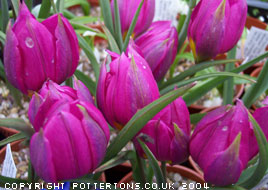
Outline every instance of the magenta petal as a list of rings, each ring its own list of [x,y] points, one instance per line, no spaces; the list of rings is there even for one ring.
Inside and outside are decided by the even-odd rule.
[[[38,176],[45,180],[47,182],[53,182],[53,183],[57,182],[56,174],[55,169],[52,158],[53,153],[52,155],[51,145],[47,138],[44,135],[42,130],[40,130],[40,132],[34,134],[32,138],[31,137],[30,148],[30,154],[31,162]]]
[[[79,100],[92,103],[93,105],[94,103],[94,101],[87,87],[79,80],[75,78],[74,79],[74,89],[78,90],[77,91],[77,95]]]
[[[230,146],[224,151],[218,154],[213,162],[205,169],[204,174],[205,180],[210,183],[214,184],[218,186],[224,186],[236,183],[238,180],[243,169],[243,166],[240,160],[238,155],[239,153],[239,146],[240,142],[241,134],[239,134]]]
[[[54,163],[57,176],[57,180],[64,180],[76,178],[87,174],[92,166],[90,159],[90,151],[88,141],[86,137],[80,121],[75,117],[71,114],[66,112],[61,112],[55,116],[50,119],[45,128],[44,134],[49,141],[52,146],[53,161]],[[60,134],[60,138],[56,134]]]
[[[37,114],[40,107],[44,100],[43,99],[39,94],[35,93],[32,97],[32,98],[29,104],[28,115],[29,119],[31,123],[35,123],[34,122],[36,115]]]
[[[13,31],[18,39],[20,52],[22,56],[20,57],[24,67],[23,78],[27,89],[36,91],[40,89],[48,76],[54,75],[54,67],[51,67],[51,63],[53,62],[54,56],[54,52],[53,37],[47,29],[40,23],[35,19],[33,17],[28,11],[26,11],[27,7],[23,3],[21,6],[21,11],[13,27]]]
[[[20,53],[19,48],[19,43],[14,33],[11,28],[11,26],[9,23],[7,30],[6,37],[6,41],[4,51],[4,64],[6,75],[11,84],[13,84],[16,88],[20,89],[23,93],[27,94],[27,91],[24,84],[24,76],[22,75],[18,75],[24,72]]]

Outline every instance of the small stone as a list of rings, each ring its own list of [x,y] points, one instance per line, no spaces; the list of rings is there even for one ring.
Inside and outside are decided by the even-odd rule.
[[[174,176],[174,180],[177,182],[181,180],[182,178],[179,174],[175,173]]]

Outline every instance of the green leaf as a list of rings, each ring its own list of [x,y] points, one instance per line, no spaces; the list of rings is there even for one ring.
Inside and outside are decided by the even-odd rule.
[[[166,82],[159,86],[160,90],[170,85],[178,82],[183,80],[184,79],[197,73],[197,72],[213,66],[224,64],[234,63],[235,62],[239,60],[230,59],[232,60],[225,60],[209,61],[200,63],[195,65],[181,73],[175,77],[170,79]]]
[[[108,0],[99,0],[102,14],[104,21],[105,25],[113,36],[114,33],[114,28],[112,16],[110,5],[110,1]]]
[[[25,3],[30,11],[31,12],[33,4],[33,1],[31,0],[24,0]]]
[[[178,26],[177,27],[177,31],[179,35],[181,31],[183,26],[186,19],[186,15],[180,15]],[[179,52],[179,49],[178,50]]]
[[[194,114],[191,114],[190,117],[191,124],[197,125],[196,124],[207,114],[205,113],[198,113]]]
[[[259,161],[256,169],[252,175],[244,182],[240,184],[239,185],[246,188],[247,189],[251,189],[254,187],[261,181],[265,174],[268,167],[267,162],[268,164],[268,144],[265,136],[262,130],[259,125],[251,114],[248,112],[250,120],[253,125],[254,129],[254,133],[256,137],[258,143],[259,149]]]
[[[234,90],[234,78],[231,78],[224,82],[223,89],[223,105],[233,104]],[[230,59],[234,59],[236,55],[236,45],[228,54],[227,58]],[[232,63],[225,66],[225,71],[228,71],[226,72],[233,70],[235,67],[235,65],[236,64]]]
[[[87,24],[95,22],[96,22],[100,19],[98,17],[88,16],[80,16],[78,17],[79,16],[72,18],[71,21],[81,24]]]
[[[187,36],[188,25],[189,25],[190,20],[193,9],[194,8],[196,4],[196,0],[190,0],[189,5],[189,10],[187,16],[185,20],[182,28],[180,33],[179,34],[178,50],[179,51],[183,45],[183,43],[184,43]]]
[[[140,3],[138,8],[132,21],[127,33],[124,43],[123,47],[123,51],[125,51],[126,50],[129,43],[130,38],[133,32],[136,25],[136,24],[139,14],[144,2],[144,0],[142,0]]]
[[[43,0],[41,4],[40,10],[38,16],[38,18],[42,18],[44,19],[48,18],[50,14],[51,2],[50,0]]]
[[[81,6],[83,11],[85,15],[89,15],[90,11],[90,5],[87,0],[67,0],[67,1],[65,0],[64,4],[64,8],[67,9],[71,7],[76,5],[80,5]]]
[[[19,0],[11,0],[13,7],[13,8],[15,12],[16,16],[18,16],[19,4]]]
[[[110,32],[107,28],[106,26],[102,26],[105,33],[108,39],[109,44],[112,51],[118,53],[119,55],[121,51],[120,50],[114,38]]]
[[[1,0],[1,14],[2,24],[1,29],[4,33],[6,32],[6,28],[8,24],[9,20],[9,9],[7,0]]]
[[[0,41],[4,46],[6,38],[5,32],[4,34],[1,30],[0,32]]]
[[[130,155],[133,154],[133,151],[123,151],[125,152],[120,152],[117,156],[107,162],[103,164],[95,170],[96,174],[98,172],[104,172],[106,170],[110,169],[123,163],[129,160]]]
[[[14,129],[20,131],[25,134],[26,134],[27,137],[31,137],[34,133],[34,129],[27,124],[23,119],[13,118],[3,118],[5,119],[0,119],[0,126],[1,126]]]
[[[56,5],[56,7],[59,13],[63,13],[64,7],[64,1],[66,0],[57,0]]]
[[[253,78],[246,76],[248,75],[243,75],[230,72],[220,72],[216,73],[213,73],[205,74],[191,78],[187,80],[182,81],[175,84],[173,84],[165,88],[160,91],[160,94],[165,94],[167,92],[173,90],[175,86],[177,87],[181,87],[183,86],[191,83],[197,81],[210,78],[212,77],[225,76],[225,77],[228,76],[233,77],[242,78],[249,81],[255,83],[253,82],[257,82],[251,79]],[[198,89],[198,86],[197,87]]]
[[[95,96],[96,94],[96,83],[89,77],[82,72],[78,70],[76,70],[75,73],[75,75],[77,78],[78,79],[84,83],[91,93],[91,94]]]
[[[257,167],[257,164],[256,164],[253,166],[249,167],[243,171],[237,183],[239,185],[243,183],[249,179],[253,174]]]
[[[155,175],[158,186],[158,187],[162,187],[162,186],[165,182],[165,180],[162,172],[159,166],[158,162],[153,154],[144,142],[142,142],[139,138],[138,141],[140,144],[149,161],[150,165],[151,165]]]
[[[25,133],[18,133],[13,135],[9,137],[8,137],[5,139],[1,141],[0,142],[0,146],[2,146],[15,141],[26,138],[27,136],[26,137]]]
[[[161,97],[137,112],[132,118],[124,127],[119,133],[116,138],[110,145],[107,150],[107,153],[105,158],[104,161],[105,162],[114,157],[138,132],[142,129],[144,125],[160,111],[169,104],[184,93],[195,84],[190,85],[183,88],[177,89]]]
[[[97,61],[95,56],[91,48],[87,43],[83,37],[81,37],[78,33],[77,35],[80,47],[83,49],[86,55],[90,61],[92,65],[94,72],[95,78],[96,76],[96,81],[98,81],[99,73],[100,69],[99,64]]]
[[[117,0],[114,0],[114,13],[115,13],[114,17],[115,17],[114,21],[115,31],[114,29],[115,33],[115,38],[117,43],[120,50],[122,50],[123,46],[123,40],[121,31],[121,27],[120,18],[119,9],[118,5]]]
[[[183,98],[187,105],[190,105],[199,99],[208,92],[214,88],[221,84],[226,80],[230,78],[228,77],[216,77],[218,78],[211,79],[207,81],[206,81],[201,85],[193,89],[191,89],[191,92],[187,93],[183,96]],[[243,71],[256,63],[267,57],[268,57],[268,52],[265,52],[265,53],[254,59],[248,62],[244,61],[245,63],[241,65],[235,69],[234,68],[231,72],[235,73],[239,73]]]
[[[253,84],[245,93],[242,99],[244,103],[245,106],[249,108],[260,96],[263,93],[268,89],[268,74],[267,76],[268,70],[268,60],[267,60],[263,67],[263,68],[260,73],[257,79],[257,83]]]

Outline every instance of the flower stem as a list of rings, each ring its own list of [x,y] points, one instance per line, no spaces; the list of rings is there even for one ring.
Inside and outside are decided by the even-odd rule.
[[[166,167],[166,161],[161,161],[161,168],[165,182],[166,182],[167,178]]]
[[[51,0],[51,4],[54,12],[55,14],[58,13],[54,0]]]

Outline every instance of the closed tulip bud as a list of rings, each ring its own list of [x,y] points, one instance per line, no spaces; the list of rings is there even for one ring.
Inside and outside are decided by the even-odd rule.
[[[104,158],[109,139],[109,129],[107,124],[101,113],[93,104],[77,101],[65,102],[60,112],[55,112],[51,114],[44,126],[32,136],[30,143],[30,159],[37,175],[47,182],[55,182],[77,178],[89,173],[93,172]],[[39,111],[43,111],[40,108]]]
[[[39,131],[40,128],[44,126],[51,114],[55,114],[55,112],[60,112],[62,108],[65,104],[67,102],[78,100],[89,103],[93,104],[94,103],[90,93],[81,81],[75,79],[74,85],[76,89],[73,89],[67,86],[61,86],[51,81],[47,81],[43,86],[39,92],[33,95],[29,105],[28,115],[30,121],[33,125],[36,131]]]
[[[247,11],[247,5],[246,0],[239,0],[235,1],[231,0],[201,0],[195,8],[191,16],[190,23],[188,29],[188,38],[190,42],[190,45],[196,60],[198,62],[213,58],[220,54],[224,53],[228,51],[233,48],[238,41],[243,31],[244,26],[246,21]]]
[[[246,109],[241,101],[238,101],[236,106],[223,106],[209,113],[198,123],[190,141],[190,153],[192,157],[202,169],[204,173],[204,177],[207,182],[220,186],[224,186],[233,184],[237,182],[242,172],[247,166],[248,161],[251,159],[250,151],[252,144],[250,144],[250,136],[252,129],[250,125],[247,109]]]
[[[128,31],[132,21],[141,1],[142,0],[117,0],[119,9],[121,27],[121,31],[124,37],[125,37]],[[137,20],[136,25],[134,29],[134,36],[138,36],[142,33],[147,29],[148,29],[152,22],[154,17],[155,7],[155,0],[144,0],[144,2]],[[111,1],[111,7],[112,13],[114,16],[114,0]]]
[[[97,100],[98,106],[104,115],[111,126],[120,130],[131,118],[137,111],[153,101],[159,97],[159,91],[155,80],[149,67],[147,63],[135,50],[132,46],[132,44],[130,44],[126,53],[122,53],[122,56],[112,53],[113,59],[109,66],[109,71],[106,67],[105,62],[101,67],[100,75],[98,83],[97,92]]]
[[[175,59],[177,52],[178,40],[178,36],[176,28],[171,25],[171,21],[159,21],[153,23],[148,30],[135,40],[135,42],[140,48],[145,59],[148,63],[151,69],[156,80],[159,81],[163,78]]]
[[[189,155],[188,146],[190,135],[191,130],[190,123],[190,119],[189,112],[185,103],[181,97],[170,104],[165,108],[151,120],[143,128],[137,136],[138,138],[141,137],[158,161],[167,161],[173,164],[179,164],[187,160]],[[139,155],[146,156],[136,140],[134,142]]]
[[[19,8],[19,14],[14,26],[9,25],[7,30],[6,43],[4,51],[4,64],[7,77],[12,84],[21,91],[26,94],[30,91],[37,91],[41,88],[43,83],[48,79],[50,79],[59,84],[64,81],[73,74],[78,64],[79,58],[78,45],[78,41],[74,31],[67,19],[60,14],[54,15],[40,23],[39,23],[29,11],[26,5],[22,3]]]

